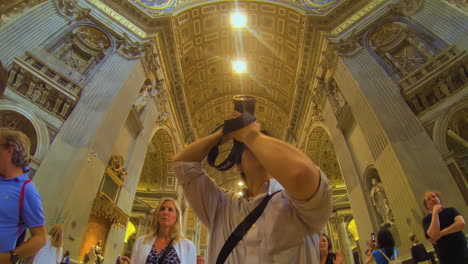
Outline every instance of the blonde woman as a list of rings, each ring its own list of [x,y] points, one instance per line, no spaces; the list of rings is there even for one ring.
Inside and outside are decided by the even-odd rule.
[[[49,231],[45,246],[41,248],[35,256],[33,260],[32,264],[61,264],[62,254],[63,236],[64,230],[63,226],[56,224]]]
[[[121,263],[142,264],[196,264],[197,256],[195,246],[190,240],[183,238],[181,232],[180,211],[175,201],[171,199],[165,199],[154,213],[152,222],[150,228],[149,233],[137,239],[133,248],[131,261],[126,257],[121,257]]]

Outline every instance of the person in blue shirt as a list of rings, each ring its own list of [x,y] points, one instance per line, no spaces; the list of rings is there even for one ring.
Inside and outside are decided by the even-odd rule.
[[[28,181],[29,170],[27,166],[29,159],[30,142],[27,136],[21,132],[7,128],[0,128],[0,263],[4,264],[11,263],[15,263],[20,259],[34,255],[46,242],[46,233],[45,222],[40,195],[33,183]],[[18,237],[27,229],[29,229],[31,236],[27,241],[17,246]],[[22,190],[24,189],[22,207],[20,211],[20,198]]]
[[[392,234],[387,228],[382,228],[377,235],[377,243],[373,242],[370,243],[370,247],[371,249],[369,253],[365,263],[369,264],[374,262],[378,264],[387,264],[390,262],[387,260],[393,260],[397,258],[399,254],[399,252],[395,245],[394,239]]]

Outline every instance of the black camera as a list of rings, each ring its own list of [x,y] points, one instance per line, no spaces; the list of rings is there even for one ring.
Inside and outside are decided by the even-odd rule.
[[[235,110],[241,113],[248,112],[252,115],[254,115],[255,109],[256,100],[253,96],[243,95],[236,95],[233,97],[234,109]]]

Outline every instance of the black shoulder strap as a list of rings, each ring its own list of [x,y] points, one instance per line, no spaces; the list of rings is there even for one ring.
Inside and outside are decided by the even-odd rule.
[[[259,205],[251,212],[249,214],[236,228],[229,237],[223,246],[219,254],[217,259],[216,264],[223,264],[231,252],[237,245],[239,242],[245,235],[262,214],[267,205],[269,201],[278,191],[274,193],[265,197]]]
[[[175,239],[171,239],[171,240],[168,245],[165,249],[163,254],[160,259],[159,258],[158,264],[162,264],[167,255],[172,248],[172,244],[174,240]]]

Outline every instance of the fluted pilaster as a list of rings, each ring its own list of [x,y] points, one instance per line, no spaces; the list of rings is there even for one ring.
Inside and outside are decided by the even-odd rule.
[[[322,112],[325,123],[329,129],[330,137],[333,143],[335,151],[346,186],[347,191],[357,229],[360,237],[365,237],[373,231],[371,220],[371,218],[366,202],[365,194],[362,187],[365,183],[360,182],[363,178],[356,169],[353,159],[353,157],[342,131],[337,128],[337,122],[335,114],[329,102],[327,102]],[[365,248],[368,246],[365,239],[359,239],[360,248]]]
[[[38,5],[28,10],[0,28],[0,57],[4,65],[9,67],[15,57],[19,57],[24,55],[25,50],[34,48],[42,45],[45,40],[46,40],[59,29],[66,25],[68,21],[57,14],[52,1],[49,1]]]
[[[468,25],[466,22],[466,13],[463,13],[462,9],[443,0],[426,0],[423,4],[423,8],[412,16],[412,19],[424,27],[430,30],[437,36],[449,44],[456,44],[460,50],[467,49],[468,47],[468,41],[466,41],[466,32],[468,32]]]
[[[420,200],[423,196],[423,192],[428,189],[437,189],[445,193],[453,205],[460,204],[460,208],[467,208],[458,201],[463,201],[454,181],[432,141],[422,126],[417,117],[413,114],[400,94],[397,85],[391,80],[369,52],[364,51],[352,57],[343,57],[339,59],[335,77],[368,144],[374,158],[374,164],[385,187],[391,208],[395,217],[395,222],[401,243],[403,256],[409,254],[410,242],[405,238],[409,232],[415,231],[406,223],[418,221],[417,217],[414,212],[422,213]],[[352,153],[357,156],[363,153]]]
[[[65,245],[72,252],[72,256],[77,256],[81,243],[82,236],[85,232],[89,215],[98,190],[113,147],[124,124],[138,91],[135,87],[141,87],[144,80],[144,72],[136,60],[130,61],[115,53],[106,59],[100,70],[86,86],[76,107],[61,129],[50,148],[49,152],[43,161],[35,177],[35,182],[41,192],[48,224],[53,224],[52,214],[68,214],[71,221],[75,221],[76,227],[67,229],[70,234],[75,237],[75,241],[65,241]],[[55,190],[49,192],[45,190]]]

